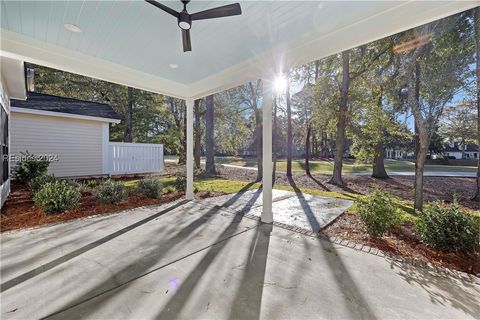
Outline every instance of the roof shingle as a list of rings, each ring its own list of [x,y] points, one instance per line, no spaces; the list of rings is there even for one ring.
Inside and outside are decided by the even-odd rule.
[[[107,104],[62,97],[38,93],[33,92],[29,92],[26,101],[18,100],[11,100],[11,106],[13,107],[37,110],[63,113],[112,119],[120,119],[119,115],[114,110],[111,106]]]

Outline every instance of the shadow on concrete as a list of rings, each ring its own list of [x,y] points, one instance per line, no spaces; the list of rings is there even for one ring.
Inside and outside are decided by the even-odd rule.
[[[480,306],[475,295],[462,289],[462,287],[473,288],[480,296],[480,288],[476,285],[472,283],[453,278],[447,275],[425,269],[417,268],[406,262],[395,261],[391,261],[391,265],[392,269],[398,269],[398,273],[408,284],[417,284],[428,293],[433,304],[446,305],[459,309],[475,318],[479,316],[480,312]]]
[[[290,185],[293,189],[295,193],[308,220],[308,221],[312,228],[312,230],[318,232],[320,229],[320,225],[313,212],[307,202],[303,194],[299,188],[297,186],[292,177],[288,177],[288,180]]]
[[[243,218],[243,214],[235,214],[230,224],[226,227],[222,233],[204,255],[200,262],[197,264],[193,270],[182,283],[178,289],[155,318],[168,320],[177,318],[183,307],[187,302],[194,289],[206,272],[216,257],[224,248],[227,244],[229,239],[234,236],[239,234],[237,231],[239,223]],[[255,203],[261,192],[261,189],[258,189],[249,200],[244,207],[248,207]],[[251,229],[249,229],[242,231],[245,232]],[[241,209],[240,212],[244,212]]]
[[[113,233],[98,240],[88,244],[65,255],[40,266],[16,277],[6,282],[1,284],[0,292],[6,291],[21,283],[41,274],[80,255],[97,247],[126,233],[133,230],[138,227],[167,213],[187,203],[189,201],[185,200],[177,203],[155,214]]]
[[[363,297],[340,256],[336,253],[336,249],[332,243],[324,240],[318,239],[319,243],[326,253],[325,257],[333,276],[345,295],[344,300],[352,319],[362,318],[363,319],[373,319],[376,317],[367,302]],[[293,179],[289,176],[289,181],[296,194],[300,201],[303,210],[313,230],[319,230],[319,222],[315,217],[313,211],[305,199],[304,195],[296,185]]]
[[[76,313],[72,309],[96,298],[99,298],[98,304],[108,303],[108,300],[120,292],[113,293],[114,290],[124,290],[134,281],[145,276],[177,262],[202,251],[206,249],[215,252],[217,246],[215,242],[208,246],[200,249],[174,260],[152,269],[149,269],[153,266],[163,257],[194,232],[198,228],[204,224],[210,217],[219,212],[221,208],[228,207],[235,203],[255,182],[251,182],[245,186],[237,193],[220,206],[217,206],[207,211],[171,237],[163,241],[169,246],[162,250],[153,250],[145,256],[130,263],[107,279],[98,284],[93,288],[84,293],[77,299],[68,303],[62,308],[46,316],[42,319],[53,318],[61,319],[74,317]],[[235,215],[233,219],[221,235],[216,240],[220,243],[219,247],[223,248],[227,240],[241,232],[234,233],[243,216]],[[259,188],[247,203],[254,203],[262,191]],[[82,309],[82,317],[88,318],[93,309]],[[192,275],[191,279],[195,279],[202,274],[199,268],[199,273]],[[208,266],[207,261],[204,261],[202,266],[198,267]],[[126,278],[126,280],[119,282],[120,278]],[[213,260],[213,253],[209,253]],[[185,282],[179,290],[184,286],[188,282]],[[173,298],[180,299],[177,295]],[[245,232],[250,229],[240,231]]]
[[[272,224],[265,224],[261,223],[255,230],[254,240],[251,244],[247,257],[245,259],[244,271],[240,283],[240,287],[238,288],[232,301],[233,305],[230,311],[229,319],[259,319],[260,315],[267,261],[270,238],[273,226]]]

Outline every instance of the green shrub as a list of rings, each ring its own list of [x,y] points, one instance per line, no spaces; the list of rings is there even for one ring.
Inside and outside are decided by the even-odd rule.
[[[92,179],[90,180],[88,180],[84,182],[84,183],[87,187],[92,189],[96,188],[98,184],[97,181],[98,180]]]
[[[95,188],[93,193],[100,202],[107,203],[114,203],[118,202],[124,198],[127,194],[126,188],[123,183],[118,181],[114,181],[109,179],[104,182]]]
[[[416,229],[420,236],[423,242],[439,249],[449,251],[456,250],[464,252],[469,252],[478,249],[480,233],[480,218],[475,216],[460,208],[456,199],[451,205],[446,205],[440,201],[435,201],[430,203],[425,207],[423,212],[419,212],[419,218],[416,223]]]
[[[137,189],[143,196],[151,198],[157,198],[160,196],[163,186],[161,180],[157,177],[152,176],[148,177],[145,177],[139,181],[137,185]]]
[[[35,205],[43,209],[46,214],[62,213],[63,212],[72,209],[78,205],[81,195],[79,189],[71,185],[65,181],[56,180],[56,181],[45,183],[41,189],[34,195],[34,201]]]
[[[356,207],[365,226],[369,235],[377,239],[387,232],[390,227],[394,226],[400,222],[400,217],[397,212],[397,207],[393,199],[389,193],[381,190],[374,190],[372,193],[365,197],[359,199],[356,204]]]
[[[33,195],[34,195],[39,191],[41,190],[44,185],[48,183],[57,181],[57,179],[53,176],[44,174],[33,178],[30,184],[31,190]]]
[[[182,174],[178,174],[173,184],[173,185],[177,191],[185,192],[186,190],[187,181],[186,176]]]
[[[17,181],[22,183],[29,182],[34,178],[39,176],[46,175],[48,167],[50,163],[49,161],[41,158],[30,153],[27,151],[21,153],[21,159],[17,164],[13,171],[13,178]]]

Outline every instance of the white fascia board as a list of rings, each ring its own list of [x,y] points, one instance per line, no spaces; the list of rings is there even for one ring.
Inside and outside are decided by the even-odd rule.
[[[8,58],[0,55],[0,69],[1,73],[2,81],[4,85],[3,88],[11,99],[24,100],[27,98],[25,80],[24,63],[22,60]]]
[[[74,114],[57,112],[40,110],[30,109],[27,108],[11,107],[11,112],[39,115],[46,116],[58,117],[74,119],[82,120],[95,121],[107,123],[112,123],[117,124],[121,122],[119,119],[104,118],[100,117],[89,116]]]
[[[277,47],[240,64],[235,65],[216,74],[196,82],[189,86],[188,96],[195,99],[226,90],[257,79],[273,79],[276,74],[287,71],[293,67],[326,57],[409,29],[452,15],[475,7],[480,5],[480,1],[402,1],[397,5],[377,14],[324,35],[321,30],[314,30],[290,44],[282,44]]]
[[[41,65],[106,81],[136,88],[165,95],[185,99],[187,92],[187,86],[183,84],[130,68],[68,49],[43,42],[5,29],[1,29],[1,38],[0,55]]]

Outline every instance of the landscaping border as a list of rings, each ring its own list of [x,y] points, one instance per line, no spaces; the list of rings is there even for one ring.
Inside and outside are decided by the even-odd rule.
[[[475,284],[480,285],[480,277],[464,272],[442,267],[438,267],[430,263],[425,262],[418,259],[392,254],[393,253],[383,251],[377,248],[354,241],[344,239],[340,237],[330,237],[318,234],[310,230],[298,227],[294,227],[286,224],[274,221],[273,225],[287,230],[333,243],[341,246],[377,256],[393,262],[401,263],[405,263],[415,267],[419,267],[439,274],[442,276],[447,276],[452,277],[458,280],[469,282]],[[260,217],[250,214],[239,212],[233,213],[235,214],[241,215],[247,218],[260,221]]]

